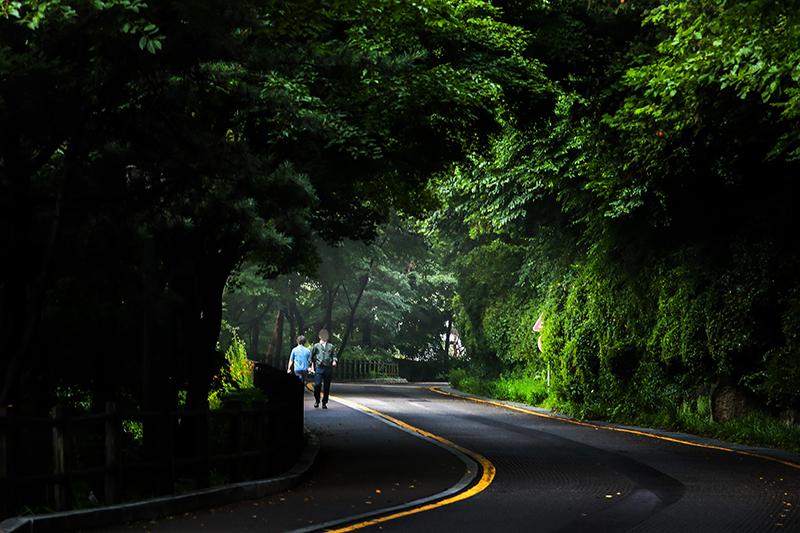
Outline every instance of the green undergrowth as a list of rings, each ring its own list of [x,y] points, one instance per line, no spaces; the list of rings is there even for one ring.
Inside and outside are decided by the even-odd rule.
[[[626,410],[624,415],[603,412],[599,409],[590,409],[585,406],[556,400],[548,391],[546,376],[540,375],[521,377],[502,376],[496,379],[483,379],[469,375],[465,370],[455,369],[450,374],[450,386],[462,392],[499,400],[516,402],[544,408],[581,420],[591,420],[679,432],[717,439],[725,442],[780,449],[792,452],[800,452],[800,427],[784,423],[764,412],[759,412],[724,423],[715,422],[706,415],[671,408],[659,413],[635,415]]]

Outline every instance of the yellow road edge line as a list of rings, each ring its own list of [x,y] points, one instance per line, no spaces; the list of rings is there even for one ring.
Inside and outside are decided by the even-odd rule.
[[[355,407],[364,411],[380,417],[408,430],[418,433],[459,451],[469,456],[481,465],[483,472],[480,480],[470,489],[444,500],[434,503],[369,520],[338,529],[325,529],[326,533],[342,533],[356,530],[392,520],[441,507],[473,497],[487,488],[492,482],[496,474],[496,469],[492,463],[482,456],[448,440],[410,425],[395,418],[352,401],[330,395],[330,398]]]
[[[800,465],[777,458],[752,452],[719,446],[692,442],[674,438],[636,430],[606,426],[591,423],[534,411],[518,407],[497,401],[487,400],[443,391],[438,387],[430,387],[429,390],[445,395],[453,396],[459,398],[492,405],[509,409],[544,418],[548,418],[582,426],[621,432],[697,447],[740,454],[776,462],[790,467],[800,469]]]

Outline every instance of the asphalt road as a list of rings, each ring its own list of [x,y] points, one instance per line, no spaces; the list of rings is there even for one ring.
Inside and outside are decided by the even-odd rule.
[[[723,532],[800,531],[800,455],[754,448],[736,447],[685,435],[579,423],[550,416],[545,412],[517,405],[479,401],[450,394],[445,387],[419,384],[378,385],[333,383],[331,409],[314,409],[310,394],[306,400],[306,425],[319,436],[322,446],[317,469],[309,482],[282,494],[195,513],[130,524],[102,531],[203,532],[255,531],[266,532],[334,531],[395,532],[616,532]]]

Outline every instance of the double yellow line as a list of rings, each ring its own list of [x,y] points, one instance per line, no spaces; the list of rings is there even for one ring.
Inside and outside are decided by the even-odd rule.
[[[326,533],[341,533],[353,531],[399,518],[441,507],[470,498],[486,489],[492,482],[496,474],[496,470],[493,464],[482,456],[448,440],[410,425],[400,420],[352,401],[331,396],[331,398],[350,406],[361,410],[383,419],[406,430],[419,434],[429,439],[434,440],[471,458],[482,467],[482,475],[479,481],[471,488],[456,495],[440,501],[386,515],[354,524],[338,529],[325,529]]]
[[[794,468],[800,469],[800,465],[779,458],[738,449],[689,441],[628,428],[595,424],[550,414],[542,413],[519,407],[506,403],[445,392],[436,387],[431,387],[430,390],[441,394],[497,406],[544,418],[549,418],[582,426],[627,433],[690,446],[734,453],[758,458],[779,463]]]

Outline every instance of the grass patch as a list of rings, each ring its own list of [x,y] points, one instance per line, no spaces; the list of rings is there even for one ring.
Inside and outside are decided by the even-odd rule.
[[[496,380],[484,380],[477,377],[468,375],[466,371],[461,369],[453,369],[450,373],[450,383],[453,388],[467,393],[502,400],[512,401],[531,405],[540,406],[548,400],[547,381],[537,376],[526,378],[503,376]]]
[[[626,414],[618,417],[612,412],[604,416],[602,409],[594,409],[590,406],[559,402],[548,392],[546,380],[541,376],[520,377],[504,376],[490,381],[471,376],[463,369],[453,369],[450,374],[451,387],[462,392],[499,400],[512,401],[549,409],[582,420],[593,420],[618,423],[646,428],[674,431],[716,439],[726,442],[786,450],[792,452],[800,452],[800,427],[786,424],[766,413],[761,412],[724,423],[713,422],[701,408],[700,413],[684,412],[670,408],[654,414],[632,415],[631,410],[619,409]],[[668,402],[664,405],[673,405]]]
[[[502,376],[499,380],[494,381],[490,389],[492,389],[496,398],[516,402],[539,406],[548,398],[547,382],[533,378],[524,379]]]

